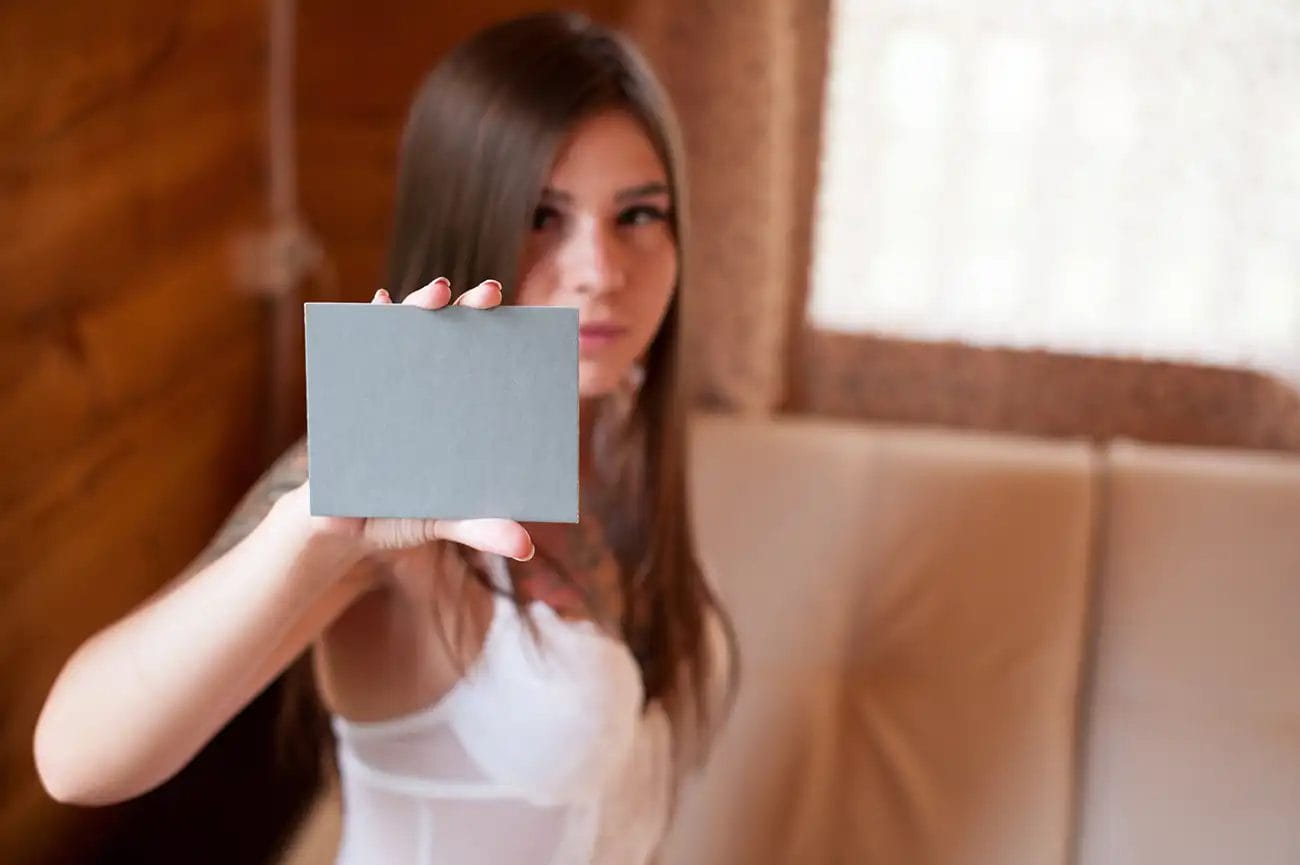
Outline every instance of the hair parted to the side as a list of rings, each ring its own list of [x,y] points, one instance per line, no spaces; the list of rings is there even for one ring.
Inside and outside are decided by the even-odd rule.
[[[504,303],[512,302],[525,235],[560,143],[579,120],[601,110],[618,107],[638,119],[666,169],[673,201],[669,219],[678,244],[678,283],[664,321],[646,354],[643,380],[625,424],[603,462],[620,467],[598,512],[619,565],[625,601],[623,634],[640,666],[647,701],[660,701],[672,722],[679,772],[701,759],[721,714],[734,695],[737,665],[731,624],[704,578],[694,548],[686,489],[686,411],[679,337],[687,228],[683,214],[686,198],[679,130],[667,97],[638,51],[625,37],[578,14],[553,12],[529,15],[490,27],[455,48],[426,76],[413,101],[401,141],[394,224],[385,284],[396,302],[439,275],[450,278],[454,291],[464,291],[491,277],[503,283]],[[463,566],[483,579],[467,551],[453,545]],[[710,619],[724,639],[709,639]]]

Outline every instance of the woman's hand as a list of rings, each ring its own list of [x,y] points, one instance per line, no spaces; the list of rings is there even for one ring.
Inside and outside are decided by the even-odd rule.
[[[533,557],[534,547],[528,532],[516,521],[505,519],[468,519],[370,518],[309,515],[309,481],[285,495],[284,506],[296,510],[300,517],[307,518],[315,534],[356,541],[360,545],[356,553],[362,556],[401,551],[435,540],[446,540],[525,561]],[[451,294],[449,281],[441,277],[403,299],[402,304],[433,310],[447,306]],[[501,285],[494,280],[487,280],[461,295],[453,304],[486,310],[500,305],[502,298]],[[370,303],[391,304],[391,299],[385,289],[380,289]]]

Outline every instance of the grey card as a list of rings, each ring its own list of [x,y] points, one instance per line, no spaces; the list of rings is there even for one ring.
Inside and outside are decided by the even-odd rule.
[[[397,304],[304,303],[310,509],[317,515],[446,518],[500,517],[524,521],[576,522],[578,518],[578,310],[564,307],[502,307],[486,310],[449,306],[435,311]]]

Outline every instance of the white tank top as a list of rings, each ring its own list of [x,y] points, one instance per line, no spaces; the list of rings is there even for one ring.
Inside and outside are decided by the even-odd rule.
[[[334,715],[343,802],[342,835],[336,865],[643,865],[652,857],[665,831],[670,799],[670,730],[666,714],[656,702],[642,712],[643,690],[638,666],[628,647],[588,622],[565,621],[540,600],[528,606],[541,640],[535,640],[510,598],[495,596],[493,616],[481,651],[463,678],[438,702],[414,713],[378,722],[353,722]],[[490,571],[498,586],[510,585],[503,560],[489,555]]]

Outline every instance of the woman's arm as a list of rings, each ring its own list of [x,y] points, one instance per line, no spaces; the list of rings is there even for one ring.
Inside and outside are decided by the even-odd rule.
[[[142,794],[173,776],[243,707],[312,642],[319,632],[370,585],[375,570],[358,552],[358,545],[317,530],[306,506],[305,455],[300,443],[277,462],[251,489],[206,550],[185,571],[129,615],[90,638],[71,657],[56,680],[37,724],[34,745],[37,768],[47,791],[59,801],[89,805],[106,804]]]
[[[441,539],[526,560],[532,555],[533,543],[522,525],[507,519],[453,520],[311,516],[308,509],[307,464],[304,438],[275,464],[242,501],[208,549],[184,572],[129,615],[92,637],[75,652],[55,682],[36,726],[34,750],[41,781],[54,799],[84,804],[105,804],[139,795],[171,777],[335,618],[380,579],[385,557]],[[405,297],[402,304],[432,310],[450,302],[449,283],[439,279]],[[484,310],[501,304],[500,284],[490,279],[458,297],[457,304]],[[386,292],[378,291],[372,303],[389,303]]]

